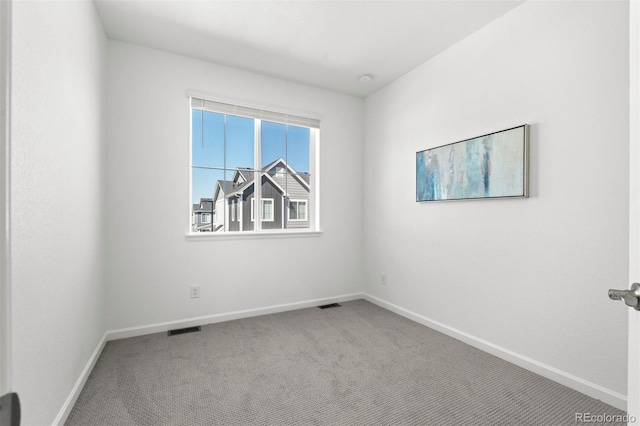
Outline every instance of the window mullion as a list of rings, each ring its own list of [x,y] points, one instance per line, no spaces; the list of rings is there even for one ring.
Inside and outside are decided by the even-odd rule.
[[[224,191],[226,191],[227,171],[227,167],[226,162],[227,158],[227,116],[226,113],[223,117],[223,185],[225,186]],[[226,196],[228,195],[224,192],[222,203],[224,207],[223,212],[224,212],[223,223],[223,228],[224,232],[228,232],[231,224],[230,209]]]
[[[254,215],[255,219],[254,224],[254,230],[259,232],[262,228],[262,220],[263,214],[261,186],[262,177],[260,173],[261,169],[260,165],[261,163],[261,119],[255,119],[254,122],[254,194]]]
[[[285,169],[285,194],[283,194],[282,213],[282,228],[284,229],[288,228],[288,214],[284,214],[289,210],[290,206],[289,205],[290,201],[289,194],[288,185],[290,177],[288,169]],[[287,123],[285,126],[285,162],[288,168],[289,163],[288,154],[289,150],[288,145],[289,127]]]
[[[320,197],[319,184],[319,163],[318,140],[318,129],[310,129],[310,153],[310,186],[309,199],[307,207],[307,218],[311,227],[317,230],[318,228],[320,218],[319,209]]]

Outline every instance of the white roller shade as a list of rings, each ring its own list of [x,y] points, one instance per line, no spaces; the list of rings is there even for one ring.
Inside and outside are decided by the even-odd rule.
[[[306,117],[298,115],[266,110],[216,101],[207,100],[194,97],[191,97],[191,107],[224,114],[251,118],[293,125],[319,129],[320,125],[320,120],[316,118]]]

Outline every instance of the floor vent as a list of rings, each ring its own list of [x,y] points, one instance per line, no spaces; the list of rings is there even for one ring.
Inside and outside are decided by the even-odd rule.
[[[170,336],[200,331],[201,330],[201,326],[197,326],[193,327],[189,327],[180,329],[170,330],[168,332],[168,336]]]
[[[338,307],[342,306],[338,303],[333,303],[331,304],[330,304],[318,306],[318,308],[323,309]]]

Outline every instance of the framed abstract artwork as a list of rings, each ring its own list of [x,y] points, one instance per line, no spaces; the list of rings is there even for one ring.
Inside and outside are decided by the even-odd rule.
[[[520,126],[457,142],[417,152],[416,157],[416,201],[434,201],[503,198],[528,198],[529,125]]]

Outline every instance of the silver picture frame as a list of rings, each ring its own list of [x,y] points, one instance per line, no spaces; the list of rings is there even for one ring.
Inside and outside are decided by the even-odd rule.
[[[529,124],[519,126],[416,152],[416,202],[435,201],[470,200],[505,198],[529,198]]]

